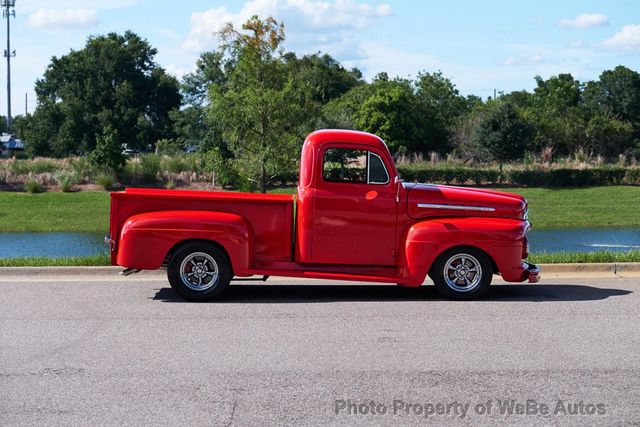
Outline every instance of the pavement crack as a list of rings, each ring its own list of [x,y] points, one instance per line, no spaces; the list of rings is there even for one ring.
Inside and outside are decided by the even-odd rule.
[[[227,425],[227,427],[231,426],[233,424],[235,413],[236,408],[237,404],[237,399],[234,399],[231,414],[230,419]]]

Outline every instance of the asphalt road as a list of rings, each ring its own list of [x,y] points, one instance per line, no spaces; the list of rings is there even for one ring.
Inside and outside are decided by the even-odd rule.
[[[164,281],[151,277],[111,278],[0,277],[0,425],[139,424],[201,425],[444,424],[490,425],[499,424],[637,425],[640,421],[640,279],[549,279],[537,285],[495,286],[487,298],[472,302],[450,302],[439,299],[432,286],[416,289],[387,286],[307,281],[308,286],[290,286],[303,281],[271,279],[268,285],[233,285],[223,303],[183,303]]]

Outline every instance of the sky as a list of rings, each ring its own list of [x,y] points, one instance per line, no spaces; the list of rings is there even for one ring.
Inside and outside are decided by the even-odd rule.
[[[319,51],[330,54],[348,68],[358,67],[368,80],[383,70],[390,75],[413,78],[421,71],[432,72],[440,70],[464,95],[473,94],[486,98],[496,91],[533,90],[535,75],[547,77],[568,72],[581,81],[595,80],[605,70],[623,65],[640,72],[640,0],[450,0],[446,1],[308,0],[253,0],[249,1],[157,0],[16,0],[16,17],[11,19],[11,50],[16,49],[16,57],[12,59],[12,114],[23,114],[26,106],[31,113],[37,105],[33,89],[35,80],[42,76],[52,56],[60,56],[83,47],[88,36],[131,30],[148,40],[158,51],[156,61],[170,73],[180,77],[193,70],[198,57],[203,51],[216,49],[215,31],[228,22],[239,25],[255,14],[264,17],[271,16],[284,23],[286,36],[285,48],[300,55]],[[0,62],[0,114],[7,115],[6,65]],[[5,30],[0,33],[0,42],[6,47]]]

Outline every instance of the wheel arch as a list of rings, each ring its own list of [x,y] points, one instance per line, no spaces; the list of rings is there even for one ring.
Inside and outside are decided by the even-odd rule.
[[[464,218],[454,218],[426,220],[415,223],[407,231],[405,241],[402,279],[400,283],[411,286],[418,286],[422,284],[429,273],[435,261],[445,252],[453,248],[468,247],[481,251],[490,262],[494,274],[520,267],[523,241],[526,228],[522,221],[502,218],[497,218],[487,222],[487,218]]]
[[[229,213],[205,211],[162,211],[140,214],[129,218],[122,230],[118,245],[117,263],[123,267],[154,270],[165,264],[178,247],[192,241],[204,241],[213,243],[222,249],[228,258],[236,274],[242,275],[250,266],[254,242],[252,227],[244,217]]]

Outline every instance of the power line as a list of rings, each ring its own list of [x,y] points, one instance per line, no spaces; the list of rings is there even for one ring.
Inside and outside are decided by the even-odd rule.
[[[16,0],[2,0],[0,5],[3,9],[3,16],[7,21],[7,47],[3,54],[7,59],[7,101],[8,105],[7,110],[7,127],[10,132],[12,119],[11,108],[11,58],[16,56],[16,50],[11,51],[10,38],[10,18],[16,16],[15,9],[15,4]]]

